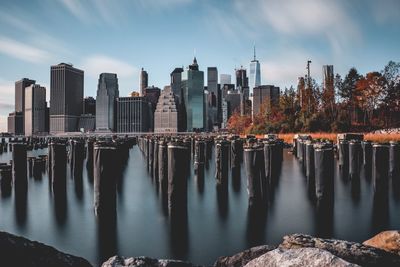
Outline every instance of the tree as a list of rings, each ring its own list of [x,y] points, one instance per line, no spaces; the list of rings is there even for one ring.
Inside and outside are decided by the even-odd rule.
[[[386,127],[397,127],[399,122],[400,100],[400,62],[389,61],[389,62],[381,72],[386,81],[384,89],[384,94],[385,96],[383,109],[387,112],[385,112],[386,123]]]
[[[350,120],[356,121],[356,117],[355,90],[357,81],[361,78],[361,76],[356,69],[357,68],[352,67],[349,71],[344,80],[338,92],[339,96],[343,99],[343,102],[347,104],[348,111],[353,115],[351,117],[350,115]]]

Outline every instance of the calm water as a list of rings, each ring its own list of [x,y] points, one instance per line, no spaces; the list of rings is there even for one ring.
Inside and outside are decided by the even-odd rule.
[[[372,184],[369,178],[362,173],[360,187],[356,188],[339,176],[336,170],[335,183],[334,205],[323,212],[319,211],[308,196],[306,180],[301,171],[299,162],[285,150],[282,170],[274,194],[264,212],[255,215],[248,212],[248,204],[245,171],[242,167],[240,185],[234,186],[230,179],[228,197],[218,197],[214,175],[214,158],[211,159],[209,168],[205,172],[205,183],[203,189],[199,188],[193,175],[188,180],[188,212],[187,225],[178,225],[175,231],[171,231],[171,225],[163,210],[161,201],[154,184],[147,171],[144,158],[136,145],[130,152],[128,165],[123,174],[122,184],[119,188],[117,198],[117,219],[115,224],[98,221],[94,215],[93,204],[93,184],[84,168],[82,182],[72,179],[69,168],[67,175],[67,195],[66,204],[56,208],[46,173],[40,180],[30,178],[26,202],[16,202],[14,192],[9,196],[2,195],[0,202],[0,229],[6,231],[45,243],[65,252],[84,257],[96,266],[109,257],[116,254],[127,256],[146,256],[158,258],[176,258],[188,260],[198,264],[212,264],[220,255],[229,255],[259,244],[279,244],[285,234],[296,233],[305,233],[319,236],[362,241],[383,229],[400,229],[400,194],[391,184],[387,202],[374,204]],[[47,149],[29,152],[27,156],[47,154]],[[11,159],[11,153],[0,155],[0,162],[5,162]]]

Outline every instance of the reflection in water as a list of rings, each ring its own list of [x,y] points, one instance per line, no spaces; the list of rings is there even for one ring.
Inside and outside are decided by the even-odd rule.
[[[332,196],[328,196],[330,197],[321,198],[316,201],[316,236],[324,238],[331,238],[333,235],[333,228],[334,206],[334,199]]]
[[[387,230],[389,225],[389,213],[388,200],[388,196],[387,192],[381,194],[375,193],[373,200],[372,217],[372,231],[373,233],[377,233],[384,230]]]
[[[26,184],[25,186],[20,184],[16,187],[15,188],[15,208],[16,222],[18,227],[25,227],[27,218],[27,196],[28,192]]]
[[[399,202],[400,200],[400,175],[398,174],[393,176],[392,177],[392,187],[393,197],[396,202]]]
[[[105,216],[97,216],[97,231],[98,243],[97,241],[98,249],[98,262],[103,262],[107,260],[111,257],[118,254],[118,248],[117,243],[118,245],[117,228],[117,218],[116,214],[102,214]]]
[[[196,170],[195,174],[195,178],[197,186],[198,192],[201,195],[203,195],[204,191],[204,164],[199,164],[199,165]]]
[[[228,212],[229,208],[228,203],[228,189],[227,185],[224,185],[220,184],[222,185],[217,185],[216,189],[217,195],[218,206],[219,216],[222,221],[225,222],[228,216]]]
[[[265,244],[265,237],[267,217],[268,209],[265,203],[256,203],[256,204],[248,206],[247,219],[247,227],[246,231],[247,247],[253,247],[261,244]]]
[[[238,167],[232,168],[231,172],[232,180],[232,186],[233,190],[235,193],[239,193],[241,188],[241,169],[240,165],[236,166]]]
[[[358,177],[353,177],[351,180],[351,193],[352,199],[354,204],[358,204],[360,201],[361,189],[360,182],[360,178]]]
[[[181,212],[170,216],[170,247],[171,253],[172,258],[181,259],[186,259],[189,251],[189,242],[188,219],[187,210],[182,210]]]
[[[74,176],[74,184],[75,194],[77,198],[77,199],[81,201],[83,198],[83,180],[82,175],[78,175]]]
[[[370,184],[372,180],[372,164],[367,164],[369,165],[364,165],[363,168],[365,180]]]
[[[67,214],[67,196],[66,189],[60,188],[54,188],[54,208],[56,221],[58,225],[59,226],[64,227],[66,222]]]

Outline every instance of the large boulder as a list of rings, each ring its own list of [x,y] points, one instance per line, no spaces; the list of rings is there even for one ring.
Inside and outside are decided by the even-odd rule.
[[[214,263],[214,267],[241,267],[243,266],[250,261],[276,248],[276,246],[272,246],[265,245],[261,246],[254,247],[238,253],[232,256],[226,256],[218,258],[218,260]]]
[[[348,262],[338,257],[327,251],[321,249],[315,248],[284,249],[278,248],[267,253],[251,261],[244,266],[247,267],[265,267],[263,266],[278,267],[300,267],[304,266],[311,267],[323,267],[327,266],[334,267],[355,267],[360,266],[349,262]]]
[[[102,267],[197,267],[195,266],[190,263],[182,261],[174,260],[162,260],[154,259],[146,257],[136,257],[126,258],[119,256],[114,256],[102,264]]]
[[[333,239],[323,239],[301,234],[293,234],[284,237],[284,241],[279,247],[283,249],[315,248],[322,249],[328,251],[334,255],[343,259],[349,262],[363,266],[372,266],[376,267],[385,266],[400,266],[400,256],[388,252],[380,249],[358,243]]]
[[[376,235],[370,239],[362,243],[366,245],[381,249],[400,255],[400,231],[396,231],[392,230],[394,231],[384,231]]]
[[[60,252],[54,248],[38,242],[33,241],[4,232],[0,232],[0,258],[1,266],[13,266],[36,267],[91,267],[92,265],[86,260],[82,258]]]

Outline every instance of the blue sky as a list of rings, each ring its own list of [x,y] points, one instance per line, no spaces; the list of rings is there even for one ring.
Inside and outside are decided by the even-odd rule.
[[[6,115],[14,110],[14,82],[23,77],[31,78],[47,87],[49,96],[50,65],[68,62],[85,71],[85,96],[95,96],[98,76],[102,72],[114,72],[119,75],[120,95],[125,95],[134,90],[138,90],[140,68],[144,67],[149,73],[149,84],[162,87],[169,83],[169,74],[174,68],[190,64],[195,52],[201,71],[210,66],[217,66],[220,73],[234,74],[234,69],[242,65],[247,68],[252,56],[252,47],[255,42],[261,66],[263,84],[273,84],[283,87],[296,84],[298,77],[305,74],[305,66],[308,59],[313,61],[311,68],[312,74],[319,81],[323,64],[333,64],[336,72],[344,75],[353,65],[362,73],[374,70],[381,70],[389,60],[400,61],[400,0],[339,0],[335,1],[313,0],[225,0],[26,0],[1,0],[0,5],[0,131],[6,131]]]

